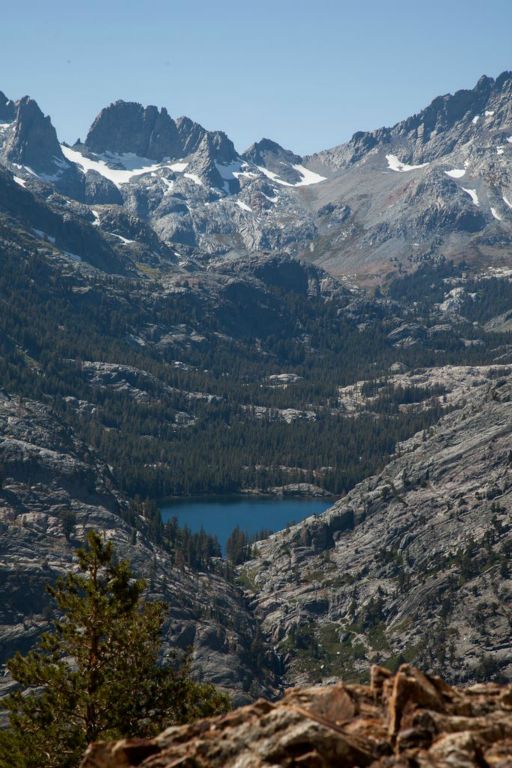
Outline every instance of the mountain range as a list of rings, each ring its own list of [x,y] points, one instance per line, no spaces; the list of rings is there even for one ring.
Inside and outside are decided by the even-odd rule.
[[[422,112],[394,126],[356,135],[346,144],[304,158],[265,138],[240,154],[223,131],[208,131],[187,117],[173,119],[164,108],[117,101],[101,111],[82,142],[61,144],[50,119],[29,96],[15,102],[0,93],[0,657],[30,646],[49,620],[43,587],[68,568],[88,526],[102,528],[170,607],[165,643],[193,647],[195,672],[231,691],[237,702],[278,694],[288,684],[324,681],[340,675],[362,680],[370,660],[393,667],[412,660],[455,681],[511,678],[510,642],[510,374],[512,362],[512,72],[494,79],[482,77],[474,88],[437,98]],[[200,556],[180,547],[141,499],[216,493],[331,494],[331,510],[259,542],[239,566],[225,564],[205,543]]]
[[[483,76],[474,88],[437,98],[423,111],[389,128],[356,133],[348,143],[303,158],[265,138],[240,154],[223,131],[208,131],[185,116],[174,120],[164,108],[119,101],[101,110],[84,139],[71,147],[60,144],[51,122],[28,96],[15,103],[0,93],[0,154],[3,162],[27,188],[45,194],[62,194],[77,204],[94,206],[95,223],[107,229],[120,210],[147,223],[164,243],[178,249],[183,258],[197,258],[204,262],[228,256],[240,259],[253,252],[277,251],[308,259],[337,275],[351,276],[356,282],[370,283],[430,258],[469,259],[477,264],[501,265],[500,248],[510,244],[512,209],[511,159],[512,155],[511,110],[512,73],[506,71],[496,79]],[[117,234],[137,242],[137,229],[118,226]]]

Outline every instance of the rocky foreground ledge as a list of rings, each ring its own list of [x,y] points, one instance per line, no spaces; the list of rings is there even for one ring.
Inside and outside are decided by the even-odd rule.
[[[97,743],[90,745],[81,768],[128,768],[133,765],[154,768],[257,768],[265,766],[302,766],[314,768],[369,766],[376,768],[512,768],[512,685],[480,684],[465,688],[450,686],[440,678],[428,676],[409,665],[402,665],[395,675],[380,667],[372,667],[371,686],[337,684],[330,686],[290,689],[281,701],[274,703],[261,700],[223,716],[200,721],[190,725],[170,728],[152,740],[131,739],[108,743]]]

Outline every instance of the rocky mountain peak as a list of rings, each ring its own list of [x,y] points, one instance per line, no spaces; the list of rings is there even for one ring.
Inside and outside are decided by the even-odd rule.
[[[461,89],[452,94],[448,94],[435,98],[426,109],[395,126],[399,133],[408,133],[413,130],[421,132],[423,143],[427,143],[433,134],[450,130],[455,124],[467,117],[470,120],[484,112],[490,97],[494,89],[495,81],[491,78],[484,75],[479,80],[473,89]]]
[[[209,150],[215,158],[217,162],[224,164],[228,164],[236,161],[239,157],[233,143],[223,131],[207,132]]]
[[[27,166],[39,173],[54,174],[59,164],[66,165],[66,161],[62,153],[55,129],[52,124],[49,116],[44,116],[36,101],[26,95],[16,103],[15,123],[14,130],[7,140],[4,155],[11,162]],[[8,103],[3,106],[10,111]]]
[[[257,165],[267,167],[267,163],[272,164],[278,161],[283,161],[294,164],[298,164],[302,161],[301,157],[284,148],[276,142],[268,138],[264,138],[250,146],[242,155],[246,160],[254,163]]]
[[[510,89],[512,85],[512,70],[505,70],[496,78],[495,83],[495,88],[500,90],[506,87]]]
[[[165,108],[159,109],[152,105],[145,107],[138,103],[119,100],[102,109],[94,121],[86,137],[85,146],[95,153],[111,152],[117,154],[130,153],[159,162],[166,158],[178,158],[181,154],[181,144],[176,124]]]
[[[487,91],[487,93],[494,83],[494,79],[486,75],[482,75],[477,82],[475,86],[474,91]]]
[[[198,123],[185,116],[183,116],[177,119],[176,124],[181,144],[183,157],[193,154],[199,151],[209,153],[218,163],[227,164],[236,161],[239,157],[233,143],[224,131],[208,131]]]
[[[324,162],[331,167],[340,168],[347,167],[362,160],[373,149],[397,144],[401,147],[400,160],[409,163],[425,163],[449,154],[457,146],[468,142],[482,131],[491,129],[495,131],[511,127],[512,119],[512,72],[506,71],[494,79],[484,74],[472,89],[463,89],[434,98],[426,108],[391,127],[385,127],[367,132],[356,132],[349,142],[313,156],[309,160]]]
[[[199,123],[195,122],[188,117],[183,116],[176,119],[176,124],[184,156],[186,156],[196,151],[203,138],[207,132]]]
[[[175,122],[164,107],[160,109],[154,106],[145,107],[135,102],[117,101],[102,110],[93,123],[84,143],[86,149],[98,154],[107,153],[120,154],[131,153],[140,157],[160,162],[166,159],[178,159],[198,152],[220,163],[227,164],[236,160],[238,155],[231,140],[221,131],[209,132],[200,125],[185,117],[180,118]]]
[[[302,163],[302,158],[273,141],[267,138],[264,138],[255,143],[244,152],[242,156],[247,161],[264,168],[276,175],[288,184],[295,184],[301,181],[302,175],[296,170],[295,166]]]
[[[15,118],[16,114],[16,106],[14,102],[7,98],[7,96],[0,90],[0,123],[8,123],[12,122]]]
[[[229,183],[229,192],[239,191],[239,185],[237,179],[227,182],[219,171],[218,165],[228,165],[239,159],[233,144],[223,132],[205,132],[197,148],[193,154],[193,158],[189,166],[190,171],[196,174],[210,186],[227,190],[225,185]]]

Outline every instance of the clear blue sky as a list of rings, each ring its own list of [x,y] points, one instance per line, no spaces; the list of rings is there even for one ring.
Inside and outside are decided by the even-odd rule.
[[[0,90],[15,99],[27,93],[36,98],[44,112],[50,114],[61,138],[71,142],[85,134],[99,108],[119,98],[166,106],[173,117],[186,114],[208,127],[226,130],[240,151],[259,138],[267,136],[302,154],[322,149],[347,140],[354,131],[389,125],[423,108],[434,96],[464,87],[472,87],[481,74],[495,76],[512,66],[512,0],[386,0],[185,0],[26,0],[1,3]]]

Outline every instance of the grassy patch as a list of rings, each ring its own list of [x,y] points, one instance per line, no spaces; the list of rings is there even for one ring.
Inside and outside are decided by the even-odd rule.
[[[390,652],[391,648],[385,634],[385,624],[379,624],[371,629],[367,635],[369,644],[373,650],[381,652]]]
[[[241,569],[238,575],[238,581],[241,587],[249,590],[253,592],[258,592],[260,589],[259,585],[256,583],[255,578],[258,573],[258,569],[256,568],[248,569],[250,568],[244,568],[246,569]]]
[[[161,273],[160,269],[144,264],[140,262],[136,262],[135,265],[138,271],[146,275],[147,276],[155,279],[159,277]]]

